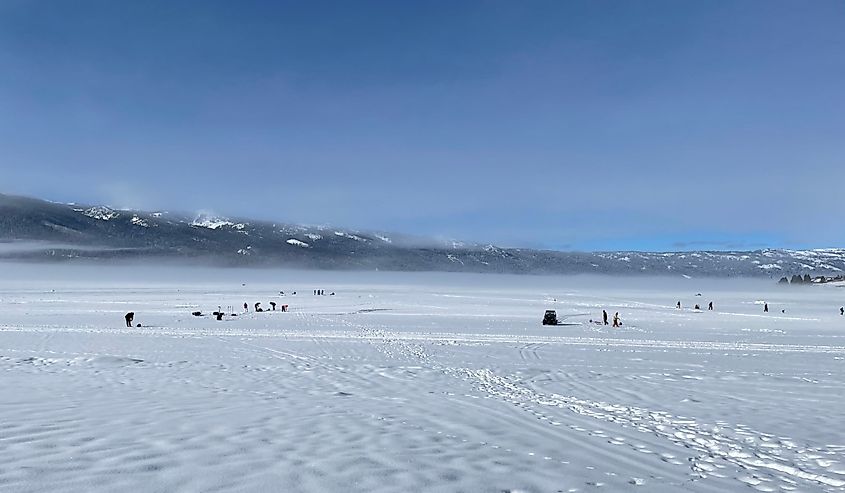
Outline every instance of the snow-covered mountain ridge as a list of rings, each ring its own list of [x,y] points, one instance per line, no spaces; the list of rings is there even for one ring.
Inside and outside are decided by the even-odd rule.
[[[366,232],[322,226],[307,226],[222,217],[206,214],[193,216],[163,212],[150,212],[58,203],[0,194],[0,259],[37,260],[95,259],[100,260],[161,259],[194,260],[222,265],[262,265],[306,268],[417,271],[450,271],[549,274],[571,274],[580,273],[706,276],[745,276],[778,278],[795,274],[836,275],[845,272],[845,249],[836,248],[803,250],[768,249],[752,251],[638,252],[564,252],[536,250],[417,238],[383,232]]]

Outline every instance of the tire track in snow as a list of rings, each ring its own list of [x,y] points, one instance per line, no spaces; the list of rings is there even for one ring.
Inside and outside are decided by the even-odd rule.
[[[538,361],[542,359],[538,352],[545,344],[541,343],[528,343],[519,348],[520,358],[525,361]]]
[[[791,482],[802,480],[832,488],[825,491],[845,491],[845,471],[838,464],[845,454],[845,446],[819,446],[800,445],[789,439],[755,431],[743,425],[731,425],[722,422],[712,425],[698,423],[695,419],[638,407],[595,401],[553,393],[542,393],[524,386],[516,379],[497,375],[489,369],[474,369],[464,368],[458,370],[468,379],[476,381],[479,390],[510,403],[531,410],[525,405],[535,405],[566,410],[580,415],[648,433],[695,451],[699,454],[689,458],[690,467],[697,476],[703,478],[714,473],[718,460],[751,472],[751,476],[736,477],[740,481],[754,486],[779,479],[788,490]],[[546,412],[536,412],[539,418],[550,419]]]
[[[696,420],[672,415],[665,412],[535,391],[523,385],[515,377],[502,377],[487,369],[458,368],[453,374],[476,382],[479,390],[533,412],[530,406],[564,409],[580,415],[648,433],[695,451],[699,454],[689,458],[691,469],[700,477],[714,474],[717,462],[721,461],[749,471],[751,475],[736,478],[759,489],[767,487],[766,482],[780,479],[782,488],[789,489],[798,480],[822,485],[828,491],[842,491],[845,486],[845,471],[837,465],[845,449],[835,446],[816,447],[796,444],[788,439],[760,433],[743,426],[720,423],[713,425],[700,424]],[[454,341],[459,342],[513,342],[535,344],[564,344],[596,346],[678,349],[831,353],[845,353],[845,346],[734,343],[718,343],[703,341],[674,341],[538,336],[522,336],[439,333],[435,334],[403,333],[337,319],[326,319],[333,323],[339,322],[357,330],[349,331],[300,331],[278,330],[271,331],[215,330],[179,330],[159,328],[134,331],[146,335],[200,336],[204,335],[317,339],[352,339],[379,343],[380,351],[392,357],[409,358],[425,361],[431,369],[452,373],[451,369],[436,364],[418,342]],[[40,332],[57,331],[54,327],[22,327],[0,326],[0,330]],[[110,330],[71,329],[57,328],[65,332],[115,332]],[[278,352],[279,356],[293,357],[291,353]],[[294,354],[294,359],[309,359]]]
[[[489,369],[449,368],[434,364],[432,368],[454,376],[460,376],[476,382],[478,390],[527,410],[540,419],[556,424],[546,413],[533,411],[530,406],[535,405],[565,409],[579,415],[615,424],[653,435],[699,453],[688,459],[694,477],[704,479],[709,475],[723,476],[715,470],[724,467],[719,461],[747,471],[752,475],[736,476],[738,480],[765,492],[769,488],[765,483],[779,480],[781,489],[789,490],[800,480],[822,485],[829,491],[845,491],[845,470],[837,468],[845,448],[835,446],[817,447],[797,444],[790,439],[755,431],[743,425],[732,425],[722,422],[711,425],[699,423],[693,418],[673,415],[667,412],[585,399],[553,393],[543,393],[522,385],[517,378],[499,376]],[[732,344],[678,341],[631,341],[585,338],[590,340],[614,343],[643,342],[682,348],[710,345],[729,347],[736,350],[748,350],[753,347],[771,351],[786,348],[796,351],[815,350],[822,352],[845,349],[836,347],[737,343]],[[343,324],[361,330],[368,339],[381,339],[386,346],[399,344],[399,353],[404,356],[425,360],[432,364],[430,355],[418,347],[408,352],[405,334],[393,332],[386,328],[377,329],[343,320]],[[522,359],[530,358],[527,354],[535,353],[543,342],[531,342],[519,348]],[[679,464],[671,454],[665,454],[662,459]],[[582,340],[582,338],[549,338],[556,340]]]
[[[269,330],[255,329],[246,330],[226,327],[214,328],[182,329],[166,327],[147,327],[127,329],[73,328],[55,325],[16,325],[0,324],[0,331],[23,332],[114,333],[189,337],[204,336],[230,336],[283,338],[312,341],[317,340],[346,339],[380,341],[388,338],[392,341],[404,342],[411,341],[429,343],[437,342],[569,345],[593,347],[663,349],[688,350],[835,354],[845,355],[845,346],[833,345],[778,344],[768,343],[730,342],[614,338],[492,334],[435,332],[394,332],[387,328],[374,329],[362,324],[327,318],[330,322],[342,324],[357,330],[302,330],[280,329]]]

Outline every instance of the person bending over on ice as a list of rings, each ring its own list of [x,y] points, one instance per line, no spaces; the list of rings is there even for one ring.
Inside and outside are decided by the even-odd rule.
[[[132,323],[134,319],[134,312],[128,312],[125,316],[126,327],[132,327]]]
[[[621,325],[621,320],[618,312],[616,312],[613,318],[613,327],[620,327]]]

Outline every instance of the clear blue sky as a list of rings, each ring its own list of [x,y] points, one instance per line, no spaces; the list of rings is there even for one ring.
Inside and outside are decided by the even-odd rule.
[[[451,1],[97,1],[1,0],[0,5],[0,191],[58,200],[184,211],[208,210],[223,214],[461,238],[505,245],[571,249],[629,249],[754,248],[761,246],[844,246],[845,238],[845,1],[531,1],[473,2]]]

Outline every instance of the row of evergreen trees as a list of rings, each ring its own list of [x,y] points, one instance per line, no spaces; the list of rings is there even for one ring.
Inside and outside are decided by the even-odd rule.
[[[799,284],[809,284],[813,282],[811,277],[808,273],[803,276],[795,274],[789,279],[785,276],[780,279],[779,284],[790,284],[794,285]]]

